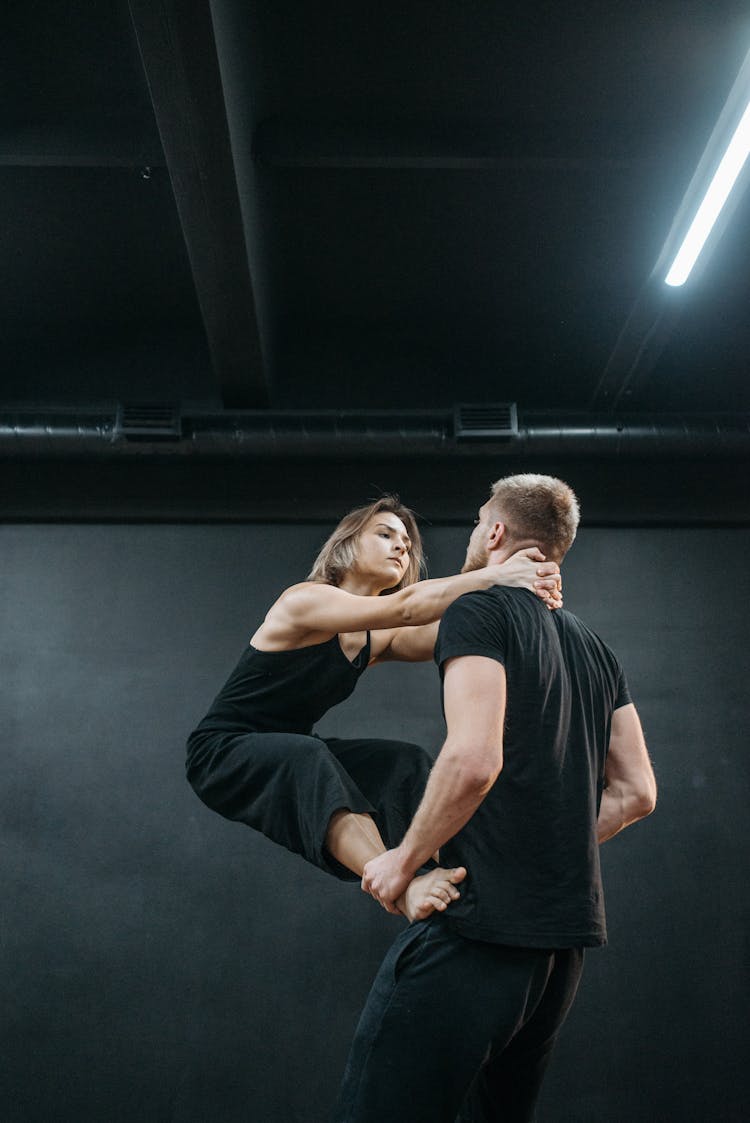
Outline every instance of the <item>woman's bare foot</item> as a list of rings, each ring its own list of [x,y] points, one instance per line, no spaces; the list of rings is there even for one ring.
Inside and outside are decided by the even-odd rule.
[[[410,922],[424,919],[434,911],[444,911],[450,903],[460,897],[459,891],[454,887],[466,878],[467,872],[463,866],[452,869],[437,868],[414,878],[396,903],[401,912]]]

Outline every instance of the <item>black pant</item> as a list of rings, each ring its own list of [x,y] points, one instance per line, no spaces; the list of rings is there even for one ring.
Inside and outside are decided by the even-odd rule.
[[[467,939],[454,932],[441,916],[412,924],[398,937],[381,965],[358,1025],[333,1120],[342,1123],[530,1123],[552,1047],[575,996],[583,964],[582,949],[547,950],[515,948]]]
[[[412,743],[371,739],[344,740],[289,733],[218,733],[191,737],[187,766],[187,778],[202,801],[226,818],[241,821],[320,868],[344,880],[356,880],[356,876],[332,859],[323,846],[332,813],[344,809],[373,815],[388,849],[400,843],[423,795],[432,760],[424,749]]]

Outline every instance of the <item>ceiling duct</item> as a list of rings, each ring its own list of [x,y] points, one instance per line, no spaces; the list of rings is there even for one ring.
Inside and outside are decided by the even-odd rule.
[[[362,460],[389,457],[408,459],[432,456],[471,457],[588,456],[620,459],[686,457],[713,459],[750,459],[750,414],[596,414],[586,411],[519,411],[516,432],[484,425],[485,418],[475,414],[470,439],[458,429],[455,410],[201,411],[149,404],[146,408],[114,405],[97,409],[18,409],[0,414],[0,458],[106,459],[135,457],[185,457],[209,459],[237,459],[295,457]]]
[[[178,404],[138,403],[123,403],[118,406],[116,415],[114,435],[130,441],[180,441],[182,434],[180,408]]]
[[[457,404],[454,408],[454,436],[457,441],[492,439],[509,439],[518,435],[518,425],[517,408],[515,403],[496,403],[494,404]]]

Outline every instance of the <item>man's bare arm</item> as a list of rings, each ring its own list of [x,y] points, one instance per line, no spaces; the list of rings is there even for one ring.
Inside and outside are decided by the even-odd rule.
[[[424,863],[468,822],[497,779],[503,764],[503,728],[506,691],[505,668],[493,659],[482,656],[464,656],[447,661],[444,679],[444,705],[447,728],[447,737],[429,778],[423,799],[400,846],[367,864],[361,887],[382,902],[392,902]]]
[[[633,703],[614,710],[608,753],[605,768],[605,787],[602,797],[597,827],[599,844],[606,841],[625,828],[650,814],[656,806],[656,782],[637,712]]]

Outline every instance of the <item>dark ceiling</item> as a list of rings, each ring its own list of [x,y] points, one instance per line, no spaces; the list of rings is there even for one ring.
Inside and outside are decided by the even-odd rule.
[[[302,3],[289,0],[99,0],[67,6],[42,0],[7,10],[0,49],[3,125],[0,137],[3,407],[91,407],[108,401],[181,403],[183,410],[442,410],[459,403],[516,402],[521,410],[729,414],[749,410],[750,194],[741,199],[728,229],[697,278],[678,291],[654,284],[651,273],[708,138],[750,46],[750,16],[745,2],[523,2]]]

